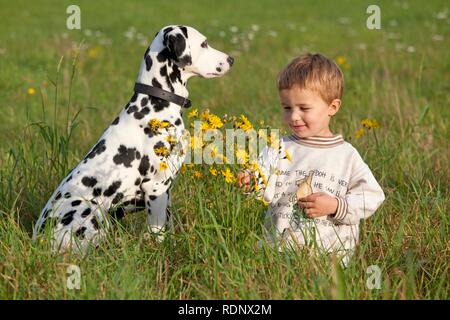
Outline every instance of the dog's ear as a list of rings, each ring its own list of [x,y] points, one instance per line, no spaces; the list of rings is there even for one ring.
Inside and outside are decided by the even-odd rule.
[[[190,50],[187,39],[188,37],[187,28],[182,26],[176,27],[169,27],[164,30],[163,39],[163,43],[166,48],[170,54],[170,58],[180,67],[184,67],[191,64],[192,62]]]

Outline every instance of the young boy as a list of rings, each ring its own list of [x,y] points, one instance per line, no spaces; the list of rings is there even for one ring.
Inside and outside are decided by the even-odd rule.
[[[360,220],[370,217],[385,199],[384,193],[371,172],[355,148],[343,139],[342,135],[331,133],[329,126],[330,120],[339,111],[343,89],[343,75],[337,64],[320,54],[306,54],[291,61],[279,75],[277,83],[285,123],[290,128],[292,135],[281,138],[281,146],[278,150],[268,147],[262,150],[258,158],[260,168],[268,184],[260,184],[260,191],[269,205],[266,227],[269,242],[282,248],[287,244],[291,247],[304,246],[312,246],[320,251],[335,252],[346,266],[358,241],[359,227]],[[252,173],[245,171],[238,174],[238,185],[247,190],[251,183]],[[256,172],[257,180],[262,181],[261,176]]]

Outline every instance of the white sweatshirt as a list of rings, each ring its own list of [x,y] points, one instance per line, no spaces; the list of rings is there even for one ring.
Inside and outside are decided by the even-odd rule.
[[[279,245],[280,250],[287,244],[295,246],[307,246],[311,245],[326,252],[336,252],[342,259],[343,264],[346,265],[358,241],[360,220],[370,217],[385,199],[384,193],[370,170],[357,151],[352,145],[344,141],[342,134],[327,138],[321,137],[299,138],[294,135],[282,138],[278,150],[268,147],[262,150],[258,158],[259,167],[267,180],[267,186],[261,183],[263,178],[258,176],[260,183],[260,193],[269,204],[269,209],[266,214],[267,221],[265,226],[270,243]],[[297,206],[297,192],[300,187],[303,196],[318,192],[324,192],[336,197],[338,201],[338,206],[335,214],[313,219],[307,218]]]

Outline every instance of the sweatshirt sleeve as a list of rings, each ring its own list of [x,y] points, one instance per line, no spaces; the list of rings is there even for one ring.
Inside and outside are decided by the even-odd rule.
[[[337,222],[343,224],[358,224],[361,219],[365,219],[374,214],[374,213],[384,200],[385,196],[383,191],[373,175],[370,169],[357,152],[356,153],[352,166],[352,173],[346,195],[343,197],[337,197],[338,203],[337,212],[330,217]]]

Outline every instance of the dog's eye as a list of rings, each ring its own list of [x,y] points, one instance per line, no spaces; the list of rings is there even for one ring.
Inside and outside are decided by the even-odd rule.
[[[201,43],[201,47],[203,48],[207,48],[208,46],[207,40],[205,40],[205,41]]]

